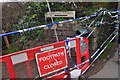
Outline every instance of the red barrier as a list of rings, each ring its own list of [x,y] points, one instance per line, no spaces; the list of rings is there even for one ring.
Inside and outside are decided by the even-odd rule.
[[[77,55],[76,53],[77,65],[78,65],[87,60],[89,60],[89,50],[88,46],[89,40],[86,38],[81,38],[81,42],[85,43],[86,44],[85,47],[85,51],[83,53],[81,50],[81,46],[79,46],[79,44],[83,44],[79,42],[79,40],[77,40],[78,42],[76,43],[78,43],[76,49],[77,47],[77,52],[76,50]],[[83,72],[89,65],[89,62],[88,62],[83,65],[78,67],[82,69]],[[82,60],[83,59],[85,60]]]
[[[29,78],[34,78],[33,76],[32,69],[30,65],[30,61],[34,59],[35,59],[35,54],[38,53],[49,50],[60,47],[64,47],[62,46],[66,47],[66,42],[65,40],[63,41],[57,42],[50,44],[46,45],[33,48],[21,51],[6,55],[0,57],[0,63],[3,62],[5,62],[7,67],[10,78],[16,78],[16,74],[14,68],[14,66],[18,64],[25,63],[26,65]],[[80,52],[80,38],[73,38],[75,39],[71,39],[71,44],[72,42],[71,48],[76,48],[76,56],[77,64],[80,64],[81,63],[81,59],[84,55],[85,56],[87,60],[89,57],[88,43],[88,39],[84,38],[83,39],[87,44],[87,48],[85,52],[83,53]],[[65,75],[69,75],[69,71],[65,73],[60,75],[60,76],[54,76],[51,78],[57,78],[61,76],[62,77],[63,77],[64,79]],[[81,67],[83,71],[89,64],[89,62],[87,63],[83,66],[80,66],[80,69]],[[68,55],[67,53],[68,60],[67,58],[68,62],[68,68],[70,68],[70,57],[69,59]],[[67,52],[67,49],[66,50]]]

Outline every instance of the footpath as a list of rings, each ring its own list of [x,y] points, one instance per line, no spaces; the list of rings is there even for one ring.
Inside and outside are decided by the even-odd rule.
[[[118,68],[120,65],[119,63],[118,65],[118,52],[119,51],[115,52],[114,56],[110,59],[107,61],[102,70],[101,70],[97,73],[89,77],[90,78],[118,78],[118,69],[120,68]],[[119,53],[120,55],[120,52]]]

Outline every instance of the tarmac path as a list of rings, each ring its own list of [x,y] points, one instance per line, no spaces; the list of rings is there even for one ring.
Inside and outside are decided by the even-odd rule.
[[[120,64],[118,64],[118,52],[119,51],[115,52],[115,54],[112,58],[107,61],[102,70],[101,70],[97,73],[89,77],[90,78],[118,78],[118,68]],[[120,52],[119,53],[120,55]]]

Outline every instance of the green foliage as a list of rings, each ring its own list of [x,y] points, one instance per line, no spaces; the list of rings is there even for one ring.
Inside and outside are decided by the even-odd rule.
[[[97,11],[98,11],[99,8],[96,8],[94,9],[90,7],[87,7],[83,10],[85,10],[85,15],[90,15]]]
[[[4,54],[5,52],[6,54],[16,52],[20,50],[18,46],[17,48],[14,44],[11,44],[9,49],[5,50]]]
[[[29,28],[34,26],[43,25],[41,24],[46,24],[47,22],[46,23],[44,19],[44,15],[47,11],[48,13],[48,10],[47,3],[41,2],[30,2],[26,4],[26,12],[24,16],[18,20],[17,24],[15,24],[12,30],[12,31],[17,30]],[[37,29],[35,30],[24,32],[17,36],[19,36],[19,39],[21,43],[25,43],[29,40],[40,38],[44,38],[44,34],[42,33],[41,29]],[[56,3],[50,2],[51,10],[54,11],[66,11],[70,9],[72,8],[67,6],[69,5],[70,7],[70,4],[68,3]],[[63,18],[56,18],[54,21],[56,22],[64,20]],[[61,6],[58,6],[59,5]]]
[[[112,10],[117,8],[117,4],[119,3],[115,2],[102,2],[101,5],[103,8],[108,8],[106,9]]]
[[[20,38],[20,42],[23,43],[27,42],[27,40],[25,36],[24,36]]]
[[[42,3],[30,2],[32,3],[27,3],[26,12],[24,16],[20,19],[18,20],[17,24],[14,25],[14,30],[17,30],[29,28],[35,26],[41,25],[45,23],[43,20],[42,20],[44,16],[44,12],[45,14],[47,10],[47,4],[46,3]],[[20,34],[19,37],[21,39],[19,39],[21,43],[23,43],[27,42],[27,41],[32,39],[35,38],[36,39],[37,38],[41,38],[42,36],[42,39],[44,35],[43,35],[41,30],[39,29],[35,29],[37,30],[29,31],[25,32]]]
[[[63,3],[59,2],[53,2],[55,3],[51,2],[50,5],[52,11],[67,11],[72,10],[71,4],[67,2]]]
[[[25,15],[20,19],[19,20],[17,24],[14,26],[16,26],[16,30],[21,29],[22,29],[35,26],[43,24],[43,21],[42,23],[41,18],[45,17],[44,16],[44,14],[47,10],[47,7],[45,3],[38,3],[32,2],[34,3],[27,3],[27,6]]]
[[[113,42],[109,44],[105,50],[100,57],[100,59],[107,59],[108,55],[112,54],[111,53],[111,51],[113,56],[114,52],[112,52],[116,50],[115,49],[117,46],[117,42]]]
[[[63,18],[57,18],[53,21],[56,22],[63,21],[65,19]]]
[[[44,14],[49,11],[48,10],[47,3],[45,2],[28,2],[30,3],[26,3],[26,11],[24,16],[18,20],[18,22],[12,27],[11,31],[12,31],[28,28],[35,26],[42,25],[42,24],[46,24],[48,22],[45,22],[44,18]],[[96,11],[102,7],[106,6],[110,3],[99,3],[93,2],[89,3],[85,2],[87,3],[76,3],[77,7],[76,9],[73,4],[74,3],[64,2],[66,3],[56,2],[50,2],[50,5],[51,11],[69,11],[73,10],[78,11],[83,10],[85,11],[85,15],[89,15],[94,13]],[[43,33],[41,29],[37,29],[35,30],[24,32],[20,34],[16,37],[14,37],[13,42],[19,40],[20,40],[20,43],[23,44],[24,47],[24,43],[26,43],[30,40],[31,40],[35,39],[33,40],[40,38],[40,39],[43,38],[41,39],[45,38]],[[92,20],[88,20],[85,22],[81,23],[81,25],[85,25],[83,26],[89,25]],[[64,18],[55,18],[54,21],[56,22],[64,20]],[[81,14],[80,12],[79,14]],[[81,5],[82,4],[84,5]],[[15,39],[17,40],[14,40]]]

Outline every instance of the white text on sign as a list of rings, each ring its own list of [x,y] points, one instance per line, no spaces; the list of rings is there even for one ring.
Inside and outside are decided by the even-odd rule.
[[[57,57],[64,56],[64,52],[58,52],[60,53],[53,54],[46,56],[45,56],[41,58],[39,58],[39,62],[45,61],[48,60],[53,59]]]

